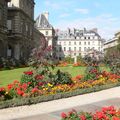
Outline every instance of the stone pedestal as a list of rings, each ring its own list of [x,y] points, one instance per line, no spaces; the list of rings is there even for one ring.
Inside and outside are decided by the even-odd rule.
[[[77,56],[75,56],[74,59],[74,64],[78,63],[77,62]]]

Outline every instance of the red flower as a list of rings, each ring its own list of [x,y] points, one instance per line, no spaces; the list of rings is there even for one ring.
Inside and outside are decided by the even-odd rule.
[[[63,112],[62,111],[61,116],[63,119],[67,118],[67,115]]]
[[[81,75],[77,75],[76,78],[77,79],[79,80],[83,77]]]
[[[39,82],[38,85],[41,86],[45,84],[43,82]]]
[[[17,84],[20,82],[18,80],[13,80],[15,81],[12,83]]]
[[[17,94],[21,96],[23,96],[24,92],[18,88],[17,90]]]
[[[26,75],[33,75],[33,71],[27,71],[23,73]]]
[[[42,80],[44,78],[43,75],[38,75],[34,77],[36,78],[34,79],[38,80]]]
[[[40,92],[39,91],[39,89],[37,88],[33,88],[31,92],[34,93]]]
[[[120,118],[119,118],[115,116],[114,117],[113,115],[112,120],[120,120]]]
[[[94,114],[94,118],[99,120],[106,119],[106,115],[102,112],[96,112],[96,114]]]
[[[13,88],[13,84],[8,84],[7,89],[8,87],[8,91],[12,89]]]
[[[30,83],[32,82],[28,82],[28,85],[32,84]]]
[[[2,87],[0,88],[0,92],[2,92],[6,90],[4,89],[6,88]]]
[[[71,116],[73,113],[74,115],[73,111],[71,111],[67,113],[69,114],[67,115]]]
[[[82,120],[86,120],[86,119],[85,115],[81,115],[80,118]]]
[[[26,90],[28,86],[26,83],[23,83],[21,86],[22,89]]]

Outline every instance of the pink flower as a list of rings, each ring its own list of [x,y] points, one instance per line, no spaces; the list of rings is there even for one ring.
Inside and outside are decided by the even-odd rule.
[[[62,111],[61,116],[63,119],[67,118],[67,115],[63,112]]]

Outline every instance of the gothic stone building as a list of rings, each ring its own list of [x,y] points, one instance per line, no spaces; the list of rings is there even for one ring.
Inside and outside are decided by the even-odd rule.
[[[1,56],[6,57],[7,54],[5,53],[7,53],[6,49],[7,51],[7,2],[11,1],[9,0],[0,0],[0,58]]]
[[[34,27],[34,0],[10,0],[12,1],[8,3],[8,16],[7,20],[8,28],[8,45],[7,56],[10,57],[17,59],[24,58],[28,58],[29,55],[31,51],[34,46],[33,47],[34,39],[33,33]]]

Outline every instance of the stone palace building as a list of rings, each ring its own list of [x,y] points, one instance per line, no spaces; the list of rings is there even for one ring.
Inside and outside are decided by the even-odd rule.
[[[56,35],[57,33],[57,39],[56,39],[54,48],[55,50],[55,54],[56,58],[60,60],[67,56],[75,57],[80,55],[80,56],[84,57],[86,55],[90,54],[92,56],[94,55],[95,51],[101,55],[103,51],[103,43],[104,41],[99,34],[98,35],[97,29],[88,30],[87,31],[85,27],[83,30],[74,29],[74,30],[69,29],[65,31],[63,31],[57,30]]]
[[[35,4],[34,0],[0,0],[0,57],[14,58],[19,60],[20,59],[28,59],[32,49],[40,44],[41,35],[42,37],[44,37],[43,34],[38,31],[34,26],[35,23],[34,18],[34,8]]]

